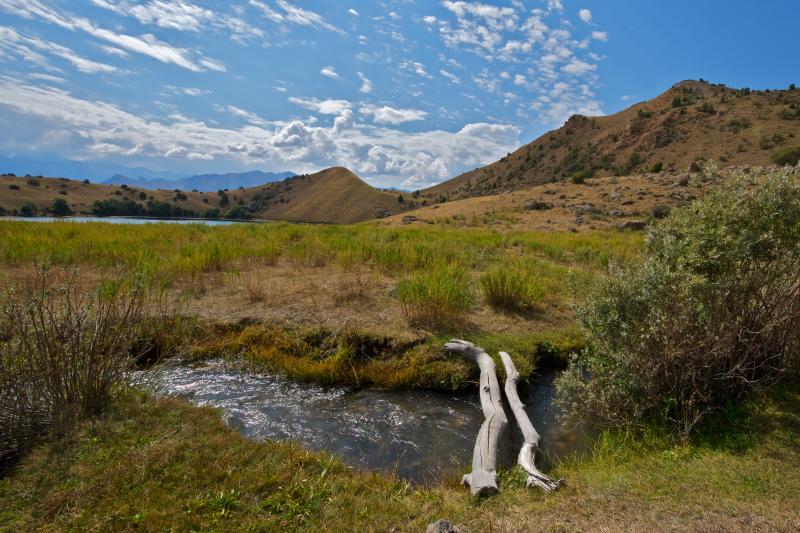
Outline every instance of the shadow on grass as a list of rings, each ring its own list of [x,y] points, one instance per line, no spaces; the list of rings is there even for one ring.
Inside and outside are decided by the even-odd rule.
[[[798,449],[800,432],[800,381],[794,381],[776,386],[771,390],[749,399],[741,404],[729,406],[719,413],[709,416],[700,424],[690,442],[694,445],[714,450],[737,454],[742,454],[754,447],[763,444],[766,439],[774,439],[779,441],[790,449]]]

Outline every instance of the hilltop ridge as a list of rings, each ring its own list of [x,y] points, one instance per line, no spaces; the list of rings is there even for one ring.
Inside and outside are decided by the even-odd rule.
[[[611,115],[592,117],[573,114],[562,127],[545,134],[490,165],[468,172],[420,192],[421,197],[443,200],[486,195],[548,183],[573,179],[579,181],[594,177],[665,171],[685,171],[696,162],[715,160],[722,166],[767,165],[774,151],[783,147],[800,145],[800,90],[765,90],[735,89],[701,80],[685,80],[674,85],[659,96]]]

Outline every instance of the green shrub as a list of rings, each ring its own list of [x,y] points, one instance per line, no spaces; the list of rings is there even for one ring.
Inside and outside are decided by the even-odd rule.
[[[651,167],[650,172],[654,173],[658,173],[662,172],[663,168],[663,163],[661,162],[657,162]]]
[[[741,400],[751,393],[800,374],[800,169],[771,171],[762,181],[738,171],[689,207],[678,209],[649,232],[644,259],[617,267],[588,295],[586,303],[579,311],[579,320],[590,341],[591,348],[571,362],[569,369],[559,380],[559,401],[573,413],[611,424],[634,425],[653,420],[687,436],[704,416]]]
[[[543,292],[533,272],[523,264],[517,263],[508,263],[489,270],[480,277],[480,286],[487,303],[494,308],[505,311],[518,311],[533,308],[543,296]]]
[[[469,277],[466,271],[461,268],[451,265],[437,267],[429,271],[417,273],[399,283],[397,289],[397,297],[401,305],[403,314],[409,324],[435,328],[455,325],[474,303],[474,296]]]
[[[68,216],[74,214],[68,203],[62,198],[56,198],[50,208],[51,213],[57,217],[61,217]]]
[[[20,215],[24,217],[32,217],[36,214],[37,210],[36,206],[30,202],[25,202],[20,209]]]
[[[783,166],[788,165],[797,165],[800,160],[800,147],[787,147],[775,151],[772,155],[771,159],[773,163]]]
[[[709,114],[715,114],[716,112],[714,106],[709,102],[705,102],[697,109],[701,112]]]

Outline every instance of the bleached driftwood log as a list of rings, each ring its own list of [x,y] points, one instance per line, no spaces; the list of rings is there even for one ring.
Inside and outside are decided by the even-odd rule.
[[[519,397],[517,388],[519,375],[509,354],[505,352],[500,352],[500,356],[506,371],[505,393],[514,416],[521,430],[524,441],[518,456],[518,463],[528,474],[527,487],[536,486],[547,492],[552,492],[564,484],[564,479],[554,480],[538,470],[535,461],[540,441],[540,437],[529,418]]]
[[[476,363],[480,369],[480,398],[482,410],[485,418],[478,434],[473,454],[472,471],[463,477],[462,484],[469,486],[473,496],[481,496],[493,494],[498,491],[496,466],[498,443],[507,423],[507,419],[501,403],[501,391],[497,380],[495,364],[489,355],[481,348],[467,341],[454,339],[444,345],[446,349],[455,352]]]

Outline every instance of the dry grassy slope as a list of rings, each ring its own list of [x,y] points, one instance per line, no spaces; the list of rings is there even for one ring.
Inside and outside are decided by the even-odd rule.
[[[173,190],[149,190],[111,185],[90,184],[62,178],[0,176],[0,205],[10,214],[27,202],[32,202],[43,215],[56,198],[64,198],[76,214],[88,214],[93,203],[98,200],[114,199],[119,200],[126,199],[142,203],[150,198],[194,211],[201,216],[207,209],[218,208],[223,212],[238,205],[248,208],[255,218],[324,223],[351,223],[402,212],[411,202],[411,195],[405,195],[406,202],[401,204],[398,200],[399,194],[380,190],[372,187],[345,168],[336,167],[311,175],[297,177],[252,188],[227,191],[229,202],[225,207],[221,205],[222,198],[218,193],[182,192],[184,199]]]
[[[300,176],[248,190],[251,195],[249,206],[259,218],[294,221],[330,223],[353,223],[397,213],[404,210],[411,200],[410,195],[405,195],[406,200],[403,204],[398,201],[399,193],[383,191],[370,186],[346,168],[334,167],[315,174]]]
[[[647,223],[657,215],[662,215],[674,207],[683,205],[704,194],[701,188],[689,185],[689,175],[684,173],[663,172],[659,174],[647,174],[617,177],[605,177],[588,180],[583,185],[566,181],[529,186],[522,189],[506,191],[496,194],[464,198],[422,207],[411,212],[388,217],[382,222],[389,225],[422,224],[442,224],[452,226],[494,226],[543,231],[584,231],[625,227],[626,223],[636,222]]]
[[[56,198],[64,198],[76,214],[88,214],[94,201],[112,199],[121,200],[126,199],[141,202],[152,199],[203,213],[207,208],[219,206],[219,196],[215,193],[202,193],[184,192],[186,200],[177,199],[175,190],[149,190],[134,188],[123,189],[121,186],[86,183],[65,178],[51,178],[39,177],[31,178],[0,175],[0,206],[9,212],[20,207],[27,202],[33,203],[42,215]],[[140,193],[145,193],[145,199],[141,200]],[[204,197],[208,200],[208,204],[203,202]],[[19,188],[14,190],[13,185]]]
[[[696,159],[714,160],[723,165],[765,165],[776,149],[787,146],[800,146],[800,91],[744,91],[698,81],[683,81],[656,98],[633,106],[616,114],[603,117],[586,117],[574,114],[563,127],[546,134],[499,161],[422,191],[423,197],[435,199],[442,195],[452,198],[472,197],[568,179],[579,173],[593,173],[597,176],[624,175],[649,171],[657,163],[662,163],[665,170],[685,171]],[[638,165],[628,165],[634,153],[639,153],[641,161]],[[681,100],[682,106],[672,107],[676,98]]]

